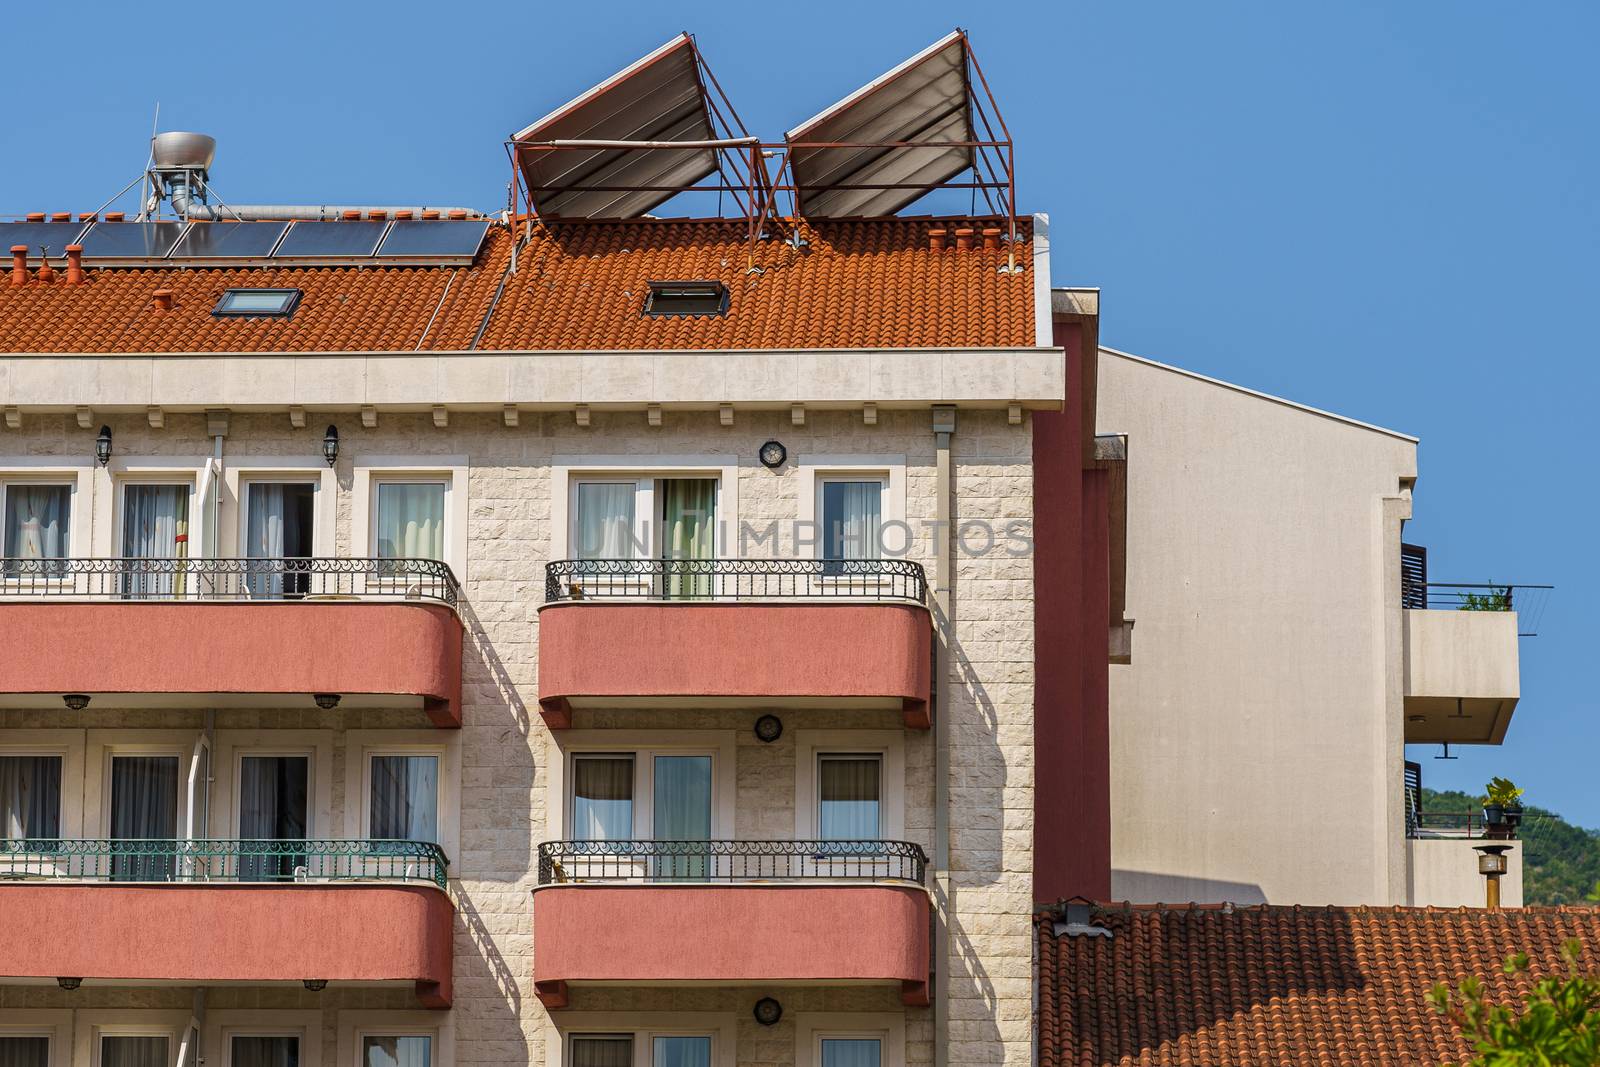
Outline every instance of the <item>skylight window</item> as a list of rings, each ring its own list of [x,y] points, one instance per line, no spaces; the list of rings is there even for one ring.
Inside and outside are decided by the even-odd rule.
[[[729,305],[729,294],[727,288],[720,280],[703,281],[651,281],[643,312],[648,317],[695,316],[719,316],[725,314]]]
[[[301,289],[280,289],[260,288],[256,289],[231,289],[226,291],[219,300],[213,312],[215,317],[264,317],[287,318],[292,315],[301,299],[302,293]]]

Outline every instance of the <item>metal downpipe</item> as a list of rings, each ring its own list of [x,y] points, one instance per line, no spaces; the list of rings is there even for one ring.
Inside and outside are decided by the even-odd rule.
[[[956,408],[952,405],[934,405],[932,413],[936,465],[934,621],[935,627],[935,677],[933,681],[934,786],[933,925],[934,942],[932,992],[934,1067],[947,1067],[949,1039],[950,925],[954,912],[950,870],[949,768],[950,740],[948,681],[954,635],[953,624],[953,476],[951,440],[956,428]]]

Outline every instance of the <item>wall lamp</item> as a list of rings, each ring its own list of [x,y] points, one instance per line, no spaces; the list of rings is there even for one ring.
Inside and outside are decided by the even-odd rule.
[[[324,979],[307,979],[302,981],[305,989],[312,992],[319,992],[325,989],[328,984],[328,980]]]
[[[64,694],[62,698],[65,705],[69,710],[76,711],[84,710],[89,704],[91,699],[89,695],[78,693]]]
[[[314,702],[318,708],[325,710],[331,710],[335,708],[340,704],[341,698],[340,694],[330,693],[318,693],[313,695]]]
[[[81,985],[83,979],[80,977],[57,977],[57,983],[60,988],[67,991],[73,991],[78,989]]]
[[[112,431],[108,425],[103,425],[100,429],[95,442],[95,456],[100,465],[104,467],[108,464],[113,452],[113,444]]]
[[[322,440],[322,455],[330,467],[334,466],[337,460],[340,449],[339,434],[335,425],[329,425]]]

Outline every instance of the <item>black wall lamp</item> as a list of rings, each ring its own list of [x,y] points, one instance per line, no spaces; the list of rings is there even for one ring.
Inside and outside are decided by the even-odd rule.
[[[90,704],[90,695],[74,693],[72,694],[64,694],[62,698],[66,707],[70,710],[77,711],[83,710]]]
[[[318,693],[313,695],[314,702],[318,708],[325,710],[331,710],[339,706],[341,699],[340,694],[326,693]]]
[[[764,714],[757,719],[754,726],[754,734],[761,742],[769,744],[779,739],[783,731],[782,721],[776,715]]]
[[[331,467],[335,465],[340,451],[339,437],[336,425],[329,425],[322,440],[322,454],[327,463]]]
[[[754,1004],[753,1014],[756,1021],[762,1026],[773,1026],[781,1019],[783,1011],[782,1005],[775,999],[768,997],[763,997]]]
[[[787,457],[787,451],[783,444],[775,440],[769,440],[762,445],[758,454],[761,463],[769,469],[776,469],[783,465]]]
[[[95,444],[95,456],[100,465],[104,467],[108,464],[113,452],[113,444],[112,431],[108,425],[103,425],[100,429]]]

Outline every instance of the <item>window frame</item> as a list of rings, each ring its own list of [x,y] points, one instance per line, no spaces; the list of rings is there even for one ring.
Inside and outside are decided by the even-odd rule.
[[[905,1067],[906,1059],[905,1017],[903,1013],[828,1012],[824,1013],[797,1013],[794,1018],[795,1046],[795,1064],[799,1067],[822,1067],[821,1042],[826,1039],[852,1039],[875,1038],[881,1042],[880,1067]]]
[[[165,1037],[168,1042],[167,1067],[176,1067],[182,1040],[182,1028],[152,1022],[147,1024],[137,1023],[117,1023],[94,1026],[91,1041],[92,1067],[100,1067],[103,1061],[103,1043],[106,1038],[129,1037]]]
[[[633,840],[650,840],[653,833],[654,756],[704,755],[712,757],[712,815],[711,840],[731,838],[735,829],[737,784],[736,769],[737,733],[732,730],[583,730],[565,730],[557,740],[559,759],[551,760],[546,811],[547,831],[553,840],[573,840],[574,825],[571,791],[572,769],[575,757],[587,755],[628,755],[634,758]],[[641,827],[650,828],[651,834],[641,834]],[[640,766],[649,763],[648,773]],[[641,792],[648,794],[641,803]]]
[[[46,1067],[71,1067],[71,1037],[72,1009],[7,1009],[0,1024],[0,1038],[17,1037],[21,1038],[42,1037],[48,1041]]]
[[[345,799],[344,803],[345,837],[354,840],[367,840],[370,823],[371,755],[433,755],[439,758],[437,813],[438,844],[452,865],[459,861],[461,753],[459,736],[439,738],[446,731],[406,730],[352,730],[345,733]]]
[[[888,470],[878,471],[847,472],[835,471],[819,473],[813,478],[813,491],[816,497],[814,506],[817,526],[815,547],[818,559],[828,560],[827,551],[829,536],[824,500],[825,487],[830,484],[850,484],[863,483],[878,484],[880,492],[879,504],[878,557],[865,557],[883,559],[883,527],[889,521],[886,517],[888,499],[890,490],[890,476]],[[840,557],[841,560],[864,557]]]
[[[177,764],[176,782],[177,800],[175,811],[175,840],[185,840],[185,828],[190,808],[190,799],[187,785],[192,743],[190,747],[153,741],[146,743],[120,742],[104,743],[99,800],[101,838],[110,840],[111,817],[115,760],[120,757],[174,757]]]
[[[235,839],[242,839],[242,811],[243,761],[247,758],[302,758],[307,759],[306,840],[316,840],[322,827],[318,801],[319,763],[316,748],[303,746],[250,746],[246,747],[231,747],[229,751],[232,777],[228,792],[229,800],[228,828]],[[221,762],[213,758],[213,763]]]
[[[429,1067],[454,1067],[454,1031],[452,1013],[434,1013],[424,1010],[346,1010],[338,1012],[337,1057],[337,1067],[365,1067],[364,1053],[364,1038],[370,1036],[428,1036],[433,1041]]]
[[[61,473],[53,473],[22,476],[12,472],[0,472],[0,524],[5,524],[0,530],[0,558],[20,558],[11,556],[5,542],[10,533],[9,524],[5,520],[8,510],[8,501],[10,490],[15,487],[54,487],[67,489],[67,534],[65,555],[58,557],[41,557],[41,559],[70,559],[79,554],[73,550],[78,543],[78,481]],[[16,581],[18,576],[4,575],[9,580]]]
[[[818,840],[820,835],[820,762],[823,755],[878,755],[880,760],[879,840],[906,841],[905,818],[905,800],[906,748],[904,731],[839,729],[835,730],[795,730],[795,836],[797,840]]]
[[[816,809],[813,816],[818,838],[822,840],[821,833],[823,820],[822,807],[824,800],[822,793],[822,766],[825,762],[850,760],[875,762],[877,766],[877,832],[865,840],[886,840],[884,834],[886,801],[885,794],[885,772],[886,754],[880,750],[847,751],[829,749],[813,752],[814,765],[812,771],[816,780],[815,799]]]
[[[207,1013],[203,1034],[203,1048],[217,1051],[206,1058],[220,1067],[232,1067],[232,1037],[237,1036],[293,1036],[299,1039],[299,1067],[321,1067],[322,1051],[323,1012],[318,1009],[217,1009]]]
[[[34,840],[58,840],[69,839],[73,836],[64,832],[67,826],[67,813],[69,793],[69,763],[68,754],[64,749],[48,746],[36,746],[6,743],[0,745],[0,759],[13,757],[18,758],[40,757],[55,758],[59,761],[60,771],[58,786],[57,833],[42,835]]]
[[[719,780],[723,757],[717,746],[692,744],[631,747],[624,744],[618,747],[593,749],[580,748],[566,752],[564,758],[566,765],[566,800],[564,821],[569,833],[575,828],[575,798],[572,792],[575,765],[580,759],[602,757],[629,757],[633,763],[632,823],[629,840],[654,841],[654,805],[655,759],[660,756],[687,757],[704,756],[711,760],[711,839],[728,836],[730,831],[719,831],[721,821],[718,816],[724,786]]]
[[[550,1017],[544,1033],[547,1067],[572,1067],[571,1038],[587,1036],[629,1036],[633,1041],[632,1067],[653,1067],[653,1038],[659,1036],[694,1036],[711,1038],[711,1067],[736,1067],[738,1046],[738,1017],[732,1013],[692,1012],[609,1012],[563,1011],[556,1017]]]
[[[214,318],[267,318],[288,319],[292,317],[303,299],[303,290],[296,288],[274,287],[230,287],[220,296],[211,313]],[[233,307],[233,298],[238,294],[265,294],[269,293],[283,297],[283,305],[274,309],[240,309]]]
[[[883,491],[880,500],[879,558],[884,560],[916,558],[917,532],[907,527],[906,510],[907,460],[903,454],[859,455],[813,455],[796,456],[797,508],[796,555],[804,555],[808,549],[810,558],[824,561],[826,543],[822,512],[822,484],[831,481],[882,481]],[[801,531],[810,531],[810,544],[803,543]]]
[[[575,559],[576,485],[578,481],[634,481],[642,493],[647,482],[649,487],[647,507],[635,502],[636,543],[648,543],[648,554],[641,559],[660,559],[661,552],[660,522],[656,519],[656,482],[672,478],[709,479],[717,482],[716,518],[713,541],[717,558],[736,558],[739,536],[739,465],[726,455],[554,456],[551,465],[550,560]],[[643,523],[648,523],[642,539],[637,528]]]
[[[202,541],[195,535],[204,520],[196,514],[200,510],[198,498],[199,479],[193,470],[186,468],[175,468],[168,470],[158,470],[135,473],[120,473],[115,476],[114,502],[115,520],[113,526],[113,555],[119,559],[129,558],[124,553],[128,507],[126,496],[129,486],[174,486],[187,488],[186,520],[189,528],[187,535],[191,556],[199,555],[195,550]]]
[[[213,770],[212,797],[224,803],[213,803],[206,829],[210,835],[221,838],[237,837],[239,828],[242,757],[249,755],[278,756],[307,756],[311,757],[309,786],[308,837],[337,837],[332,811],[332,794],[334,735],[332,730],[245,730],[225,729],[216,731],[212,763]]]
[[[79,460],[58,456],[0,456],[0,523],[4,520],[4,484],[44,484],[69,486],[71,494],[67,558],[86,558],[96,554],[93,548],[94,510],[94,479],[97,466],[92,457],[86,456]],[[4,554],[4,545],[0,542],[0,555]]]
[[[731,303],[731,292],[729,286],[720,279],[691,279],[687,280],[650,280],[646,282],[647,290],[641,314],[647,318],[714,318],[726,316]],[[675,310],[657,308],[656,303],[659,298],[677,295],[687,297],[690,290],[704,290],[703,296],[696,298],[716,301],[716,310]]]
[[[357,558],[377,558],[378,486],[386,484],[443,483],[445,492],[442,561],[448,565],[457,581],[464,587],[467,581],[468,543],[469,468],[466,455],[454,456],[366,456],[355,459],[351,524],[352,555]]]

